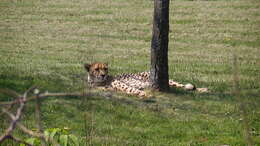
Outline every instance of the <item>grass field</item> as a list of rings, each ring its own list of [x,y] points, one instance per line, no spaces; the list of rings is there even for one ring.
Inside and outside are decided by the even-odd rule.
[[[254,0],[177,0],[171,1],[170,9],[169,74],[172,79],[185,83],[190,82],[200,87],[207,87],[212,91],[207,94],[201,94],[172,89],[170,93],[157,93],[156,102],[148,103],[140,101],[135,97],[118,94],[113,94],[112,96],[124,98],[131,102],[112,101],[105,99],[96,99],[97,95],[88,100],[79,97],[69,98],[51,98],[44,100],[42,108],[44,128],[69,127],[74,134],[82,138],[81,145],[84,145],[87,130],[92,128],[91,143],[95,145],[196,145],[245,145],[244,130],[237,100],[232,91],[233,73],[232,61],[234,52],[238,55],[241,95],[246,106],[252,135],[256,145],[260,145],[260,28],[260,0]],[[82,80],[85,74],[82,64],[97,61],[109,63],[111,75],[126,72],[137,72],[149,69],[150,59],[149,53],[152,27],[153,1],[148,0],[9,0],[0,0],[0,88],[12,89],[21,93],[33,85],[41,86],[41,91],[60,92],[83,91],[86,85]],[[34,104],[28,104],[22,121],[32,129],[34,122]],[[6,117],[0,116],[0,134],[7,124]],[[5,95],[0,95],[0,101],[7,101],[13,99]],[[15,131],[17,136],[27,137],[19,131]],[[8,140],[4,145],[15,145]]]

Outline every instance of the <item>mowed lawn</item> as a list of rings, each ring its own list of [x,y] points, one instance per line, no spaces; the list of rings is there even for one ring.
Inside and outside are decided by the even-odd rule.
[[[185,83],[193,83],[198,87],[206,87],[210,89],[210,93],[202,94],[173,89],[168,93],[156,93],[155,102],[146,103],[133,96],[128,96],[122,93],[114,94],[105,92],[97,95],[93,94],[91,98],[72,97],[68,98],[49,98],[44,100],[42,106],[44,128],[60,128],[67,127],[81,139],[81,145],[89,144],[100,145],[184,145],[229,145],[236,146],[245,144],[243,120],[238,100],[233,94],[233,77],[234,71],[232,63],[235,53],[238,59],[238,72],[240,79],[240,89],[242,100],[245,106],[250,127],[250,132],[256,145],[260,145],[260,21],[260,0],[255,0],[172,0],[170,6],[169,63],[169,70],[170,78]],[[35,85],[39,86],[42,92],[73,92],[85,90],[85,84],[83,80],[85,72],[82,64],[96,61],[109,63],[110,74],[116,75],[125,72],[137,72],[149,70],[150,60],[150,49],[152,30],[153,0],[12,0],[0,0],[0,88],[7,88],[22,93],[31,86]],[[33,102],[28,104],[21,121],[31,129],[35,128],[34,106]],[[7,117],[0,114],[0,134],[8,124]],[[14,99],[1,93],[0,101],[8,101]],[[17,129],[14,135],[24,138],[28,137]],[[111,96],[121,98],[117,100],[110,100],[104,96]],[[3,145],[15,145],[10,140]]]

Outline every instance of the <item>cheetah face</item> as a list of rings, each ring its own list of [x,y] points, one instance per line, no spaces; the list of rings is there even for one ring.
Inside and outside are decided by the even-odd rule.
[[[97,86],[101,86],[105,85],[107,80],[108,80],[108,65],[104,63],[95,63],[91,64],[85,64],[84,66],[86,70],[88,73],[88,82],[92,85]]]

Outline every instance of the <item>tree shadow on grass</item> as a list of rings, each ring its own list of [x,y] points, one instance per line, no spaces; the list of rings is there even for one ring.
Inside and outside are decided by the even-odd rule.
[[[4,74],[0,75],[0,88],[2,88],[9,89],[17,91],[21,91],[21,92],[29,88],[33,85],[34,81],[35,80],[31,77],[27,76],[21,77],[17,75],[11,74],[2,75]]]
[[[219,99],[228,100],[233,100],[234,97],[233,96],[231,92],[221,92],[213,91],[209,90],[209,92],[201,93],[197,91],[194,90],[190,91],[182,89],[176,88],[170,88],[170,91],[169,89],[168,93],[173,94],[179,96],[183,96],[192,98],[197,97],[201,97],[201,98],[210,100],[211,98],[209,97],[219,97]],[[213,100],[216,98],[211,99]]]

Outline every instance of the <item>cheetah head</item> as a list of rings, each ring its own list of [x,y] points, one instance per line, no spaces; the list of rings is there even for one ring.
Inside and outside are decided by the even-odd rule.
[[[104,86],[106,83],[108,79],[108,65],[104,63],[94,63],[90,64],[85,64],[84,66],[87,72],[88,72],[87,79],[87,80],[90,85],[97,86]]]

